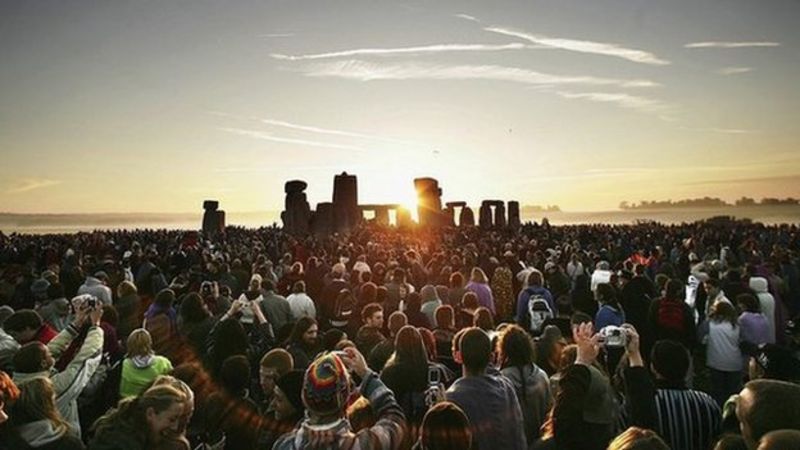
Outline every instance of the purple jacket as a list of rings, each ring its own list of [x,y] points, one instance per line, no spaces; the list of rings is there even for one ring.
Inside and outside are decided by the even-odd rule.
[[[741,328],[740,332],[741,340],[747,342],[757,345],[764,344],[770,342],[770,329],[766,318],[762,313],[743,312],[739,317],[738,321]]]
[[[488,308],[494,317],[495,314],[495,307],[492,293],[490,288],[488,284],[469,282],[466,286],[466,290],[473,292],[477,295],[478,299],[478,305]]]

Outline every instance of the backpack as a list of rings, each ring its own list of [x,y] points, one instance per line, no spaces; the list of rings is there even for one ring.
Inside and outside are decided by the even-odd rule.
[[[662,299],[659,303],[656,322],[659,327],[671,333],[674,333],[679,335],[685,333],[685,325],[683,305],[682,301]]]
[[[553,318],[553,313],[551,308],[545,297],[540,294],[536,294],[531,292],[528,301],[529,325],[529,330],[537,334],[542,332],[544,322],[548,319]]]
[[[343,328],[347,326],[356,308],[355,300],[352,295],[337,295],[334,305],[333,312],[333,316],[330,321],[331,326],[338,328]]]

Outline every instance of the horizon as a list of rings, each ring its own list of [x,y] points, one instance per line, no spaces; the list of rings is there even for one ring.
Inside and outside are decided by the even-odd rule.
[[[205,199],[216,198],[225,210],[240,213],[282,211],[285,180],[304,179],[311,208],[332,198],[333,176],[344,171],[359,176],[359,203],[416,205],[413,178],[427,176],[438,179],[445,201],[465,201],[474,207],[484,199],[517,200],[522,206],[557,205],[564,211],[597,212],[618,210],[622,201],[718,197],[730,203],[741,197],[800,197],[800,131],[796,126],[800,109],[799,6],[797,1],[705,3],[644,1],[632,6],[619,0],[526,2],[518,0],[495,4],[409,1],[405,3],[272,1],[263,4],[210,2],[102,5],[86,2],[10,2],[0,3],[0,142],[5,162],[0,168],[0,211],[17,214],[196,214]]]

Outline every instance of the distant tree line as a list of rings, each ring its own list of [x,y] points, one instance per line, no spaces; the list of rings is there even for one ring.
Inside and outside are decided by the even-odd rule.
[[[666,209],[673,208],[714,208],[735,206],[736,207],[759,206],[775,206],[796,205],[800,204],[800,200],[791,197],[783,199],[773,198],[764,198],[759,202],[752,198],[747,197],[743,197],[737,200],[733,203],[729,203],[719,198],[706,197],[701,198],[677,200],[651,201],[644,200],[637,204],[626,201],[622,201],[619,205],[619,209],[624,210]]]

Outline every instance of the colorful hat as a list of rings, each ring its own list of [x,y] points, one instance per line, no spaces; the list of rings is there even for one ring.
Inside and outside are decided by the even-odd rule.
[[[302,396],[303,402],[309,411],[321,415],[329,415],[344,411],[349,394],[349,376],[346,368],[340,358],[334,354],[328,353],[313,361],[306,371],[303,386]]]

